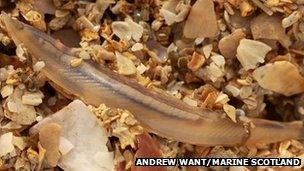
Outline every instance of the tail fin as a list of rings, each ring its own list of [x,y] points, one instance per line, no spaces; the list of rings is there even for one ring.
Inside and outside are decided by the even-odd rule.
[[[271,143],[292,139],[304,139],[304,129],[302,121],[298,121],[287,123],[278,122],[274,121],[270,121],[259,119],[253,119],[253,124],[256,126],[250,130],[250,136],[247,142],[248,144],[265,143]]]

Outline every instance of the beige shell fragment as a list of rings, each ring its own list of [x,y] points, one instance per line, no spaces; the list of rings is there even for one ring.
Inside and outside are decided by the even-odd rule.
[[[70,14],[70,12],[66,10],[56,10],[55,12],[55,16],[59,18],[62,17],[64,17]]]
[[[29,105],[23,104],[21,98],[23,94],[23,92],[21,89],[17,88],[15,88],[14,93],[8,97],[7,101],[7,105],[9,112],[6,113],[6,117],[19,124],[24,125],[29,125],[36,121],[36,112],[34,107]]]
[[[70,65],[73,67],[77,67],[81,65],[83,60],[82,58],[75,58],[70,61]]]
[[[223,105],[223,108],[228,117],[234,122],[238,122],[236,120],[236,110],[234,106],[228,104],[224,104],[226,105]]]
[[[131,50],[134,52],[142,50],[144,47],[143,48],[143,44],[140,43],[136,43],[132,46]]]
[[[219,42],[218,46],[221,53],[224,57],[229,58],[236,58],[237,48],[241,39],[245,38],[245,35],[242,29],[238,29],[229,35],[222,38]]]
[[[11,132],[7,132],[9,133],[6,133],[0,136],[0,157],[1,157],[11,152],[13,152],[14,148],[13,141],[13,133]]]
[[[267,64],[258,68],[253,72],[253,76],[260,86],[266,89],[288,96],[304,92],[304,79],[302,75],[300,73],[297,67],[291,63],[287,61],[278,61],[274,63]]]
[[[116,57],[117,61],[117,65],[119,74],[126,75],[131,75],[136,73],[136,68],[132,60],[130,59],[118,52],[115,52]]]
[[[53,167],[57,166],[57,164],[61,156],[60,152],[59,151],[59,139],[61,130],[61,126],[59,124],[55,123],[49,123],[47,124],[46,124],[40,129],[39,134],[39,140],[41,144],[41,145],[46,151],[45,156],[46,154],[46,159],[48,164]]]
[[[260,15],[251,20],[251,31],[254,39],[265,39],[276,40],[280,42],[285,48],[288,48],[291,44],[291,42],[289,38],[285,33],[285,29],[282,27],[281,23],[281,19],[280,17],[276,15],[270,16],[264,13]]]
[[[144,29],[143,28],[141,25],[135,22],[131,19],[130,18],[126,18],[125,21],[127,23],[128,23],[131,30],[131,37],[137,42],[139,41],[143,34]]]
[[[12,141],[13,145],[17,147],[21,150],[24,150],[27,146],[26,137],[23,137],[13,136],[13,140]]]
[[[143,27],[139,24],[135,22],[130,18],[126,18],[125,21],[126,22],[120,21],[114,21],[111,26],[114,34],[118,36],[120,39],[128,41],[132,38],[137,42],[139,41],[143,34]]]
[[[188,15],[189,12],[191,8],[192,7],[188,4],[184,4],[181,0],[177,6],[176,7],[176,11],[177,9],[178,13],[175,18],[175,21],[178,22],[184,21]]]
[[[42,103],[42,100],[44,96],[42,92],[40,91],[32,93],[30,92],[25,92],[22,97],[22,103],[27,105],[36,106],[37,106]]]
[[[209,58],[213,49],[213,45],[212,44],[208,44],[204,46],[203,46],[202,50],[205,57],[207,60]]]
[[[174,23],[175,23],[176,19],[176,14],[168,10],[164,9],[160,9],[160,14],[164,17],[166,24],[170,26],[171,25]]]
[[[303,15],[301,11],[295,11],[292,13],[287,17],[282,20],[282,27],[286,28],[289,27],[295,23],[300,19],[304,16]]]
[[[9,85],[7,85],[3,87],[2,86],[1,93],[2,98],[4,98],[12,94],[14,90],[14,89],[13,85],[7,84]]]
[[[188,17],[185,24],[184,28],[183,33],[186,38],[196,38],[201,37],[199,38],[211,37],[215,37],[218,33],[219,31],[216,18],[213,1],[211,0],[197,0],[191,9]]]
[[[180,1],[178,0],[170,0],[166,1],[163,1],[162,9],[168,10],[169,11],[173,13],[176,12],[176,9]]]
[[[30,134],[33,135],[37,133],[47,124],[52,123],[56,123],[61,126],[61,132],[59,140],[59,151],[64,149],[64,153],[59,161],[58,166],[64,170],[75,171],[82,171],[86,170],[93,171],[110,171],[114,170],[113,153],[108,151],[106,144],[108,140],[107,134],[104,128],[100,125],[99,121],[96,117],[88,108],[84,103],[78,100],[75,100],[65,107],[56,113],[44,119],[30,129]],[[66,142],[62,142],[63,138],[67,140]]]
[[[215,82],[224,75],[223,69],[217,65],[213,62],[211,63],[209,64],[211,65],[206,66],[206,72],[208,75],[208,76],[212,82]]]
[[[184,4],[182,1],[174,0],[170,0],[168,1],[164,1],[164,3],[162,7],[159,11],[161,15],[162,16],[163,16],[167,25],[172,25],[172,24],[184,21],[188,14],[191,8],[192,7],[188,4]]]
[[[258,63],[264,63],[264,59],[266,55],[271,49],[269,46],[261,42],[253,40],[247,39],[242,39],[237,49],[237,58],[241,64],[244,68],[246,70],[252,69],[256,68]]]
[[[132,33],[130,25],[128,23],[121,21],[114,21],[111,26],[114,34],[120,38],[120,39],[128,41],[131,39],[132,35]]]
[[[18,58],[21,62],[24,62],[26,59],[26,53],[27,53],[25,48],[24,47],[22,43],[18,45],[17,44],[16,50],[16,54]]]

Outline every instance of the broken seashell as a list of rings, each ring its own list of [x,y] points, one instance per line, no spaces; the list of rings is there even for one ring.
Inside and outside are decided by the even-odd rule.
[[[143,48],[143,44],[139,43],[135,43],[132,47],[131,49],[133,52],[142,50]]]
[[[17,88],[16,87],[12,95],[9,96],[7,100],[7,105],[9,112],[6,113],[6,117],[19,124],[25,125],[29,125],[36,121],[36,112],[34,107],[22,103],[22,99],[21,99],[23,92],[21,89]]]
[[[91,57],[89,53],[90,52],[84,51],[82,51],[79,53],[79,57],[84,60],[89,60]]]
[[[58,164],[58,166],[65,170],[81,171],[85,170],[96,171],[104,170],[109,171],[114,169],[113,153],[108,152],[106,145],[108,138],[104,129],[100,126],[99,121],[83,102],[76,100],[61,110],[51,116],[46,118],[40,122],[30,129],[30,134],[35,134],[45,125],[49,123],[58,123],[61,127],[61,132],[60,137],[63,137],[69,141],[74,147],[66,154],[62,156]]]
[[[151,29],[155,31],[158,31],[160,29],[164,22],[163,21],[155,20],[151,23]]]
[[[136,68],[132,60],[123,55],[119,52],[115,52],[117,62],[118,72],[119,74],[126,75],[131,75],[136,73]]]
[[[253,88],[250,86],[243,86],[240,90],[240,94],[239,94],[242,99],[248,98],[252,93],[253,92]]]
[[[160,8],[160,14],[164,17],[166,24],[170,26],[171,25],[175,23],[176,19],[176,14],[172,12],[171,12],[168,10],[162,8],[161,10]]]
[[[59,138],[61,130],[61,126],[56,123],[48,123],[44,125],[43,125],[39,131],[39,140],[41,145],[46,151],[45,156],[46,154],[46,160],[49,165],[53,167],[57,166],[57,164],[61,156],[60,152],[59,151]]]
[[[219,67],[223,69],[224,69],[225,62],[225,58],[221,55],[213,55],[211,58],[212,61]]]
[[[225,87],[226,90],[234,97],[235,97],[239,96],[240,92],[240,89],[235,86],[232,84],[227,84]]]
[[[22,43],[18,45],[17,44],[16,50],[16,54],[19,60],[19,61],[24,62],[26,59],[26,54],[27,54],[26,50],[23,45]]]
[[[222,104],[223,105],[227,103],[230,99],[229,99],[228,95],[222,92],[221,91],[217,98],[215,102],[216,103]]]
[[[185,24],[184,28],[183,33],[186,38],[199,38],[197,37],[203,38],[210,37],[214,37],[218,34],[219,30],[217,23],[216,16],[214,9],[214,5],[212,0],[197,0],[191,9],[188,17]]]
[[[229,35],[222,38],[219,42],[218,46],[221,53],[224,57],[229,58],[234,58],[236,57],[237,49],[238,45],[239,47],[239,43],[241,39],[245,38],[245,35],[242,29],[236,29],[234,32]]]
[[[55,13],[55,17],[60,18],[65,17],[71,13],[67,10],[56,10]]]
[[[143,34],[143,27],[135,22],[130,18],[125,18],[125,22],[121,21],[114,21],[111,26],[114,34],[118,36],[121,40],[129,41],[132,37],[137,43],[139,41]]]
[[[41,20],[42,20],[42,15],[36,11],[32,10],[28,12],[24,15],[24,16],[27,21],[32,22],[37,22]]]
[[[254,39],[271,39],[279,41],[285,48],[288,48],[291,44],[291,42],[289,38],[285,33],[285,29],[282,27],[281,23],[281,19],[280,17],[276,15],[272,16],[269,16],[265,14],[262,14],[252,19],[251,24],[251,31]]]
[[[180,1],[176,8],[176,11],[178,11],[178,13],[175,18],[176,23],[177,22],[181,22],[185,20],[188,15],[189,11],[190,11],[191,7],[189,4],[185,4],[181,1]]]
[[[196,38],[194,41],[195,45],[199,45],[202,44],[205,38]]]
[[[11,132],[7,132],[9,133],[6,133],[0,136],[0,157],[5,156],[5,155],[14,151],[13,138],[13,133]]]
[[[258,63],[263,63],[266,55],[271,49],[269,46],[261,42],[253,40],[247,39],[242,39],[237,49],[237,58],[240,62],[246,71],[247,70],[256,68]]]
[[[132,32],[129,24],[125,22],[121,21],[114,21],[111,26],[114,34],[120,38],[121,39],[127,41],[131,40],[132,34]]]
[[[213,62],[211,63],[206,68],[206,73],[212,82],[216,82],[217,80],[223,76],[224,76],[224,72],[222,68],[217,65]]]
[[[40,91],[34,93],[26,92],[22,95],[22,103],[27,105],[36,106],[37,106],[42,103],[42,100],[44,96],[42,92]]]
[[[7,85],[3,87],[2,86],[1,92],[1,96],[4,98],[12,94],[14,90],[14,89],[13,85],[7,84],[9,85]]]
[[[210,56],[213,49],[213,45],[212,44],[208,44],[208,45],[203,46],[202,50],[205,57],[206,58],[208,59]]]
[[[202,55],[196,52],[195,51],[192,55],[191,61],[187,64],[188,68],[192,70],[192,71],[196,71],[203,65],[205,61],[205,57]]]
[[[128,22],[131,31],[131,35],[133,39],[137,42],[139,41],[143,34],[143,27],[139,24],[138,24],[131,19],[130,18],[126,18],[125,21],[127,24]]]
[[[224,104],[223,107],[223,109],[227,115],[233,122],[237,122],[236,119],[236,110],[234,106],[228,104]]]
[[[304,92],[304,79],[302,75],[300,74],[299,70],[296,66],[291,63],[287,61],[276,61],[276,62],[268,64],[265,65],[258,68],[253,72],[253,76],[260,86],[266,89],[288,96]]]
[[[147,68],[144,64],[140,63],[140,65],[138,65],[137,69],[140,75],[141,74],[142,74],[148,70],[148,66]]]
[[[84,29],[79,32],[80,34],[80,35],[82,42],[88,42],[96,40],[100,39],[99,38],[98,32],[95,31],[87,28]]]
[[[178,0],[167,0],[169,1],[164,1],[162,6],[162,10],[163,9],[167,10],[173,13],[177,12],[176,11],[176,8],[178,4],[180,1]]]
[[[283,28],[285,28],[289,27],[295,23],[300,19],[303,17],[301,16],[303,16],[301,11],[295,11],[287,17],[282,20],[282,24]]]
[[[13,140],[12,141],[13,145],[17,147],[21,150],[23,150],[27,147],[26,138],[27,137],[21,137],[13,136]]]
[[[241,2],[239,6],[240,10],[240,13],[243,18],[244,17],[249,16],[254,10],[254,6],[247,1],[248,0],[245,0],[241,1]]]
[[[161,15],[165,20],[166,24],[170,26],[171,25],[177,22],[180,22],[184,21],[188,14],[191,8],[192,7],[188,4],[184,4],[182,1],[178,1],[172,0],[170,1],[165,1],[162,7],[159,11]]]
[[[77,67],[81,65],[83,60],[82,58],[74,58],[73,60],[72,58],[70,65],[73,67]]]

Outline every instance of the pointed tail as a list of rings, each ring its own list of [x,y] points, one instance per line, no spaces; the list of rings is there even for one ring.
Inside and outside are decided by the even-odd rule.
[[[254,126],[250,131],[250,136],[247,142],[247,144],[266,143],[271,143],[292,139],[304,139],[304,131],[303,122],[299,121],[298,121],[287,123],[278,122],[274,121],[270,121],[259,119],[252,119]]]

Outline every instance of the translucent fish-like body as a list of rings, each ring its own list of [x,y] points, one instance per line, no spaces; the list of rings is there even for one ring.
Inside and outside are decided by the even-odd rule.
[[[283,123],[258,119],[252,119],[255,128],[247,127],[238,123],[233,122],[221,113],[205,109],[190,106],[177,99],[161,94],[154,92],[143,87],[136,82],[120,75],[104,67],[87,62],[82,63],[79,67],[75,68],[70,66],[71,60],[75,58],[67,47],[52,38],[48,35],[30,26],[11,18],[5,14],[2,14],[1,19],[3,21],[8,32],[16,44],[22,43],[27,47],[28,51],[35,59],[44,61],[46,64],[42,71],[47,77],[68,92],[83,100],[88,104],[97,106],[103,103],[110,107],[120,108],[129,110],[141,124],[144,127],[150,131],[164,137],[183,142],[200,145],[213,145],[234,146],[243,144],[266,143],[275,142],[290,139],[304,139],[303,127],[299,122],[289,123]]]

